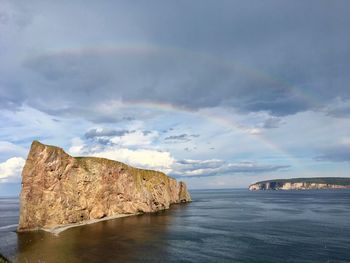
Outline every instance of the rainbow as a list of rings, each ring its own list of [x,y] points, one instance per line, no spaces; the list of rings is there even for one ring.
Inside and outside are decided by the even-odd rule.
[[[129,100],[124,103],[122,102],[118,102],[118,108],[135,108],[146,109],[177,113],[188,114],[202,118],[210,122],[225,128],[230,131],[239,132],[239,133],[250,137],[250,140],[256,141],[262,143],[266,147],[272,151],[281,155],[290,162],[296,165],[300,165],[298,160],[292,155],[278,145],[265,138],[262,133],[256,134],[251,133],[248,129],[230,119],[228,119],[222,116],[219,116],[208,111],[203,112],[173,105],[168,103],[164,103],[144,101],[131,101]]]
[[[186,57],[194,60],[199,59],[209,63],[213,63],[226,69],[232,70],[266,82],[271,84],[271,87],[276,87],[288,90],[291,95],[301,98],[316,106],[316,100],[311,96],[306,96],[304,91],[299,90],[299,88],[294,86],[293,87],[275,77],[270,76],[263,72],[254,69],[248,68],[233,61],[228,61],[202,52],[192,51],[176,47],[168,46],[159,46],[142,43],[130,43],[108,44],[102,44],[104,45],[81,47],[82,46],[63,48],[49,49],[43,54],[49,56],[53,55],[69,56],[89,54],[104,55],[123,54],[121,55],[136,54],[145,55],[160,54],[164,54],[175,57]],[[134,101],[128,100],[117,105],[120,107],[136,107],[171,112],[176,112],[199,115],[211,122],[222,126],[234,131],[238,131],[251,137],[252,140],[257,140],[265,145],[271,150],[282,155],[294,164],[299,164],[298,160],[280,146],[270,141],[261,134],[252,134],[245,128],[229,119],[222,116],[218,116],[212,113],[197,111],[182,107],[166,103],[145,101]]]
[[[46,55],[77,56],[86,54],[105,55],[121,54],[122,55],[133,55],[138,54],[142,55],[165,54],[170,57],[178,58],[179,57],[185,57],[194,60],[200,60],[211,64],[220,66],[228,70],[236,71],[242,74],[258,80],[264,81],[264,83],[270,84],[270,88],[274,88],[278,91],[285,90],[289,92],[290,96],[303,100],[311,106],[315,106],[319,105],[319,101],[315,95],[316,94],[308,94],[307,90],[303,90],[301,86],[293,86],[277,77],[266,73],[264,71],[245,66],[244,65],[232,60],[228,60],[223,58],[199,51],[190,50],[182,48],[171,46],[162,45],[162,46],[146,43],[124,43],[106,43],[88,46],[76,46],[51,48],[43,52]]]

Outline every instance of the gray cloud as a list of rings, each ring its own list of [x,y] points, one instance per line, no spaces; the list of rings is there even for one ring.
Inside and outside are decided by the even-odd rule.
[[[97,122],[106,122],[115,120],[111,114],[91,114],[98,103],[113,99],[127,101],[141,100],[166,103],[194,109],[224,105],[244,112],[267,111],[277,117],[311,109],[321,109],[335,98],[350,99],[348,87],[350,77],[346,70],[350,67],[350,35],[348,31],[350,2],[340,0],[331,2],[323,0],[298,2],[292,1],[257,1],[205,1],[199,9],[196,1],[173,2],[153,1],[136,5],[125,1],[109,3],[84,3],[84,12],[80,1],[70,5],[61,4],[23,3],[12,8],[25,11],[16,11],[16,21],[26,21],[26,30],[12,30],[11,23],[3,22],[4,32],[1,46],[12,52],[0,62],[0,73],[5,84],[1,85],[0,102],[2,107],[12,108],[25,102],[34,107],[55,115],[74,114],[90,118]],[[130,43],[123,48],[103,47],[104,43],[122,43]],[[40,13],[41,23],[29,23]],[[77,46],[74,50],[59,50],[69,46]],[[16,79],[16,96],[12,96],[15,84],[12,79]],[[35,50],[30,57],[24,56],[29,50]],[[95,44],[97,48],[83,48]],[[55,52],[47,51],[58,46]],[[52,25],[56,26],[56,30],[52,30]],[[7,21],[6,15],[1,20]]]
[[[291,167],[288,165],[269,165],[259,164],[252,162],[227,163],[221,160],[179,160],[173,167],[173,172],[170,174],[177,177],[201,177],[221,175],[234,174],[246,174],[253,173],[251,174],[286,170]]]
[[[200,136],[201,135],[195,134],[181,134],[179,135],[172,135],[165,138],[164,139],[165,141],[176,142],[186,142],[190,141],[194,138],[196,138]]]
[[[271,117],[267,119],[266,119],[263,124],[262,127],[266,129],[277,128],[283,123],[282,119],[277,117]]]
[[[335,145],[337,146],[332,146],[321,150],[322,152],[320,155],[315,158],[316,160],[321,161],[342,162],[350,162],[350,145]]]
[[[17,81],[11,80],[6,80],[2,79],[1,81],[0,79],[0,109],[6,109],[14,111],[18,110],[20,106],[25,101],[26,97],[23,93],[19,83]],[[0,69],[0,73],[1,75],[1,71]],[[1,61],[0,64],[1,66]]]
[[[117,137],[122,137],[128,134],[134,133],[136,132],[140,132],[145,136],[149,135],[153,132],[152,131],[146,130],[137,130],[139,131],[133,130],[125,130],[127,129],[121,130],[116,130],[108,128],[104,128],[100,129],[91,129],[87,131],[84,135],[85,138],[94,142],[101,145],[115,145],[116,143],[112,141]]]
[[[118,136],[122,136],[128,133],[132,132],[133,131],[123,130],[116,130],[104,128],[104,129],[99,130],[97,129],[91,129],[84,134],[85,138],[90,139],[98,137],[105,137]]]
[[[342,100],[342,99],[338,97],[328,104],[323,110],[327,115],[335,117],[347,118],[350,117],[350,100]]]
[[[199,160],[181,160],[177,161],[177,165],[178,164],[184,168],[186,167],[191,169],[192,170],[204,169],[213,168],[217,168],[222,166],[225,162],[221,160],[217,160],[213,159],[215,160],[203,160],[205,161]]]

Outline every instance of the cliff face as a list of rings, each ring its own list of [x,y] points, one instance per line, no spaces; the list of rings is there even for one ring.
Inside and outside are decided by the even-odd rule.
[[[88,157],[73,157],[64,152],[61,148],[45,145],[34,140],[22,173],[22,189],[20,197],[20,216],[18,230],[48,229],[62,225],[83,222],[88,220],[114,216],[120,214],[132,214],[142,212],[154,212],[159,210],[168,209],[171,204],[192,201],[185,184],[167,176],[163,173],[154,171],[134,168],[122,163],[102,158]]]
[[[342,180],[341,184],[335,182],[333,183],[327,182],[327,179],[331,180],[335,178],[326,178],[322,180],[319,178],[317,178],[316,182],[312,182],[310,178],[305,181],[296,181],[296,179],[292,179],[292,181],[284,180],[267,181],[259,182],[253,184],[249,186],[249,190],[296,190],[319,189],[343,189],[350,188],[350,177],[348,180],[345,180],[348,178],[341,178]],[[345,181],[349,181],[347,185]]]

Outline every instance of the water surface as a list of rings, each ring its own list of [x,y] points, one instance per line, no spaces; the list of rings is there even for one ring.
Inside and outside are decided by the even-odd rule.
[[[189,204],[173,205],[170,210],[162,212],[112,220],[70,229],[57,236],[43,232],[34,232],[17,234],[13,232],[18,219],[18,201],[14,199],[0,199],[0,251],[16,262],[350,262],[350,190],[277,191],[264,191],[252,192],[245,190],[232,189],[230,190],[205,190],[191,191],[193,202]]]

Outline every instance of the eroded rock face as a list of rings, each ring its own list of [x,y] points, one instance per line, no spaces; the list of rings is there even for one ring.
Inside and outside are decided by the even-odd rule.
[[[62,225],[83,222],[87,220],[96,219],[123,214],[130,214],[142,212],[154,212],[159,210],[168,209],[171,204],[192,201],[184,183],[178,181],[160,172],[134,168],[122,163],[102,158],[90,157],[73,157],[64,152],[61,148],[45,145],[34,140],[22,173],[22,189],[20,197],[20,217],[18,230],[21,231],[56,227]]]
[[[299,190],[318,189],[349,189],[350,185],[343,185],[327,183],[323,183],[301,182],[287,182],[271,181],[267,181],[265,182],[258,182],[253,184],[249,186],[249,190],[253,191],[260,190]]]

